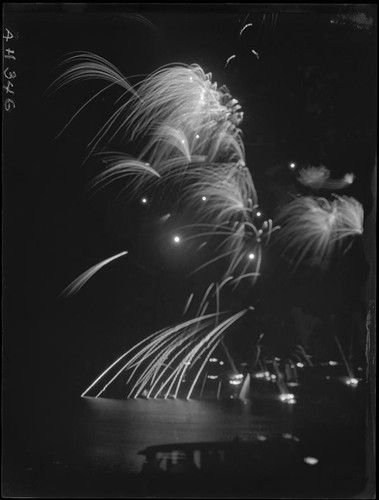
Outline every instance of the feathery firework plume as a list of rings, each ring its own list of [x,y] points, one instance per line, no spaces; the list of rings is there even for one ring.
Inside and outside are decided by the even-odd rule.
[[[350,237],[361,235],[363,231],[363,207],[355,198],[335,196],[331,202],[324,198],[308,197],[297,197],[283,208],[277,221],[281,227],[278,240],[283,247],[285,255],[298,263],[308,257],[311,264],[322,268],[326,266],[336,245]]]
[[[213,229],[209,231],[219,235],[225,230],[227,234],[225,245],[231,260],[225,276],[236,269],[246,255],[245,243],[250,242],[248,249],[260,243],[258,231],[254,225],[254,211],[257,206],[257,196],[251,174],[245,164],[245,151],[239,126],[243,118],[241,106],[225,86],[218,88],[210,73],[206,74],[200,66],[179,64],[169,65],[159,69],[134,86],[112,65],[103,59],[90,53],[78,53],[66,60],[70,66],[55,83],[56,88],[85,79],[100,79],[109,83],[103,91],[112,86],[121,86],[123,102],[90,144],[92,151],[107,137],[121,134],[127,145],[130,140],[142,145],[137,159],[123,153],[102,153],[107,168],[92,181],[92,189],[96,191],[117,180],[127,181],[123,190],[132,198],[140,194],[142,189],[153,188],[160,184],[177,185],[182,191],[181,202],[187,212],[193,214],[199,222],[213,224]],[[99,95],[101,90],[91,100]],[[89,101],[78,112],[82,110]]]

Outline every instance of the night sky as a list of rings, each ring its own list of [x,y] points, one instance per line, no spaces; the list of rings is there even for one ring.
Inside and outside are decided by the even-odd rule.
[[[4,394],[9,422],[21,418],[35,394],[76,396],[116,357],[144,335],[180,320],[185,300],[194,287],[205,286],[210,276],[185,278],[195,258],[188,254],[183,256],[165,242],[172,233],[162,233],[153,209],[119,196],[119,184],[90,198],[85,187],[100,165],[93,158],[83,165],[87,145],[115,108],[116,92],[109,92],[89,105],[60,136],[55,138],[80,106],[102,87],[100,82],[86,82],[65,88],[48,97],[46,89],[58,75],[57,65],[72,51],[89,51],[106,58],[127,76],[148,74],[167,62],[197,63],[221,85],[226,84],[245,110],[242,127],[247,159],[265,217],[274,217],[288,193],[302,192],[287,164],[292,160],[301,166],[326,164],[335,179],[354,171],[357,180],[344,192],[362,203],[367,217],[374,205],[370,183],[375,161],[376,133],[376,12],[372,7],[264,7],[244,5],[165,5],[132,7],[127,5],[99,4],[8,4],[5,8],[5,24],[16,36],[8,42],[17,59],[8,63],[17,74],[14,84],[16,109],[4,114],[3,223]],[[305,268],[291,274],[286,262],[272,250],[262,268],[263,277],[256,289],[239,291],[233,307],[261,301],[269,317],[285,321],[293,304],[310,313],[326,316],[354,309],[365,318],[364,286],[371,270],[361,242],[357,242],[347,256],[335,262],[327,273],[321,273]],[[130,254],[97,274],[77,296],[63,302],[57,297],[68,284],[91,265],[126,249]],[[271,323],[267,326],[270,349],[287,349],[282,328]],[[230,341],[236,356],[242,356],[237,342]],[[254,24],[239,37],[240,30],[248,21]],[[365,338],[357,342],[364,353]],[[227,59],[235,53],[236,57],[224,68]]]

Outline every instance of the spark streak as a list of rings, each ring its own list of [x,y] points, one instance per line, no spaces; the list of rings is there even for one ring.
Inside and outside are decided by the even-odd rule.
[[[114,256],[104,260],[101,262],[95,265],[83,273],[77,278],[69,285],[65,288],[61,294],[61,296],[66,297],[78,293],[80,290],[98,271],[111,262],[127,254],[127,251],[124,251]]]
[[[253,24],[251,23],[249,23],[245,25],[241,30],[239,35],[241,38],[242,33],[248,28],[253,26]]]

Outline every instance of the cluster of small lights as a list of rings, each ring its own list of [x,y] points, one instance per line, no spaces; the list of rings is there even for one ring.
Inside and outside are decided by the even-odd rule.
[[[282,393],[284,394],[280,394],[279,399],[283,402],[284,402],[288,404],[292,404],[296,403],[295,397],[293,394],[289,393]]]
[[[338,363],[335,361],[329,361],[329,365],[332,366],[336,366]]]
[[[359,381],[358,379],[351,377],[346,380],[346,384],[352,386],[356,387],[358,385]]]
[[[287,439],[290,440],[290,439],[296,442],[299,442],[300,440],[300,438],[289,433],[283,433],[282,435],[283,439]]]
[[[217,375],[208,375],[207,378],[213,380],[215,380],[219,378]]]
[[[243,375],[244,374],[237,374],[232,376],[231,380],[229,380],[229,383],[232,385],[240,385],[242,383]]]
[[[216,362],[218,362],[218,359],[216,358],[210,358],[209,361],[213,363]]]
[[[263,371],[261,372],[256,372],[253,376],[258,379],[264,379],[269,380],[271,377],[269,372],[267,371]]]
[[[231,380],[228,382],[232,385],[239,385],[243,382],[240,380]]]

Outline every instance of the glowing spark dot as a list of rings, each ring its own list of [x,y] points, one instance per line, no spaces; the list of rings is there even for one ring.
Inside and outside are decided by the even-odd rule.
[[[175,243],[180,243],[181,239],[180,237],[176,235],[173,239]]]
[[[202,196],[202,200],[205,201],[207,200],[207,197],[206,196]]]
[[[355,387],[357,386],[359,382],[358,379],[354,378],[350,378],[346,380],[346,384]]]
[[[345,182],[349,184],[351,184],[355,181],[354,180],[355,177],[353,173],[349,173],[351,174],[346,174],[344,177]]]
[[[292,162],[289,164],[289,166],[291,169],[295,169],[296,167],[296,163]]]
[[[195,138],[196,136],[196,139],[198,139],[200,138],[199,134],[196,134]]]
[[[263,435],[258,435],[257,438],[257,440],[262,442],[267,440],[267,437]]]
[[[221,360],[219,364],[221,365],[224,365],[224,362],[222,361]]]
[[[256,213],[257,217],[259,217],[263,214],[259,211]]]
[[[250,253],[248,256],[249,259],[252,260],[256,257],[255,256],[254,253]]]
[[[317,458],[313,457],[305,457],[304,460],[305,463],[309,465],[315,465],[320,461]]]
[[[219,379],[218,378],[218,376],[216,375],[208,375],[207,378],[213,380]]]
[[[143,204],[147,204],[147,200],[148,202],[147,198],[143,197],[142,199],[141,197],[141,203]]]
[[[332,366],[336,366],[338,363],[335,361],[329,361],[329,365]]]
[[[303,368],[304,366],[304,364],[300,362],[296,363],[296,366],[300,368]]]

